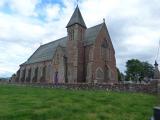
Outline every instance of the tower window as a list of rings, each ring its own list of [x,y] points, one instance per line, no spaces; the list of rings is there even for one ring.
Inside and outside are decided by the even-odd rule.
[[[80,30],[80,40],[84,39],[83,38],[83,33],[81,28]]]
[[[96,79],[104,79],[104,73],[102,69],[103,68],[98,67],[96,70]]]
[[[69,40],[74,40],[74,30],[70,30],[69,33]]]

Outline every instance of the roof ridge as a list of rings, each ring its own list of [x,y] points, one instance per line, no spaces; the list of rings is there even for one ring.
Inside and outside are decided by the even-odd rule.
[[[101,27],[100,28],[97,33],[96,37],[96,39],[99,34],[104,24],[105,23],[102,23],[98,25],[96,25]],[[96,27],[96,26],[95,26],[95,27]]]
[[[56,42],[63,39],[67,37],[67,36],[60,38],[53,41],[51,41],[40,46],[40,47],[43,46],[47,45],[48,44]],[[101,24],[98,24],[86,29],[86,30],[89,29],[102,25],[103,25],[103,23],[99,23]]]
[[[47,45],[48,44],[56,42],[60,40],[64,40],[62,39],[67,38],[67,36],[60,38],[49,42],[42,45],[39,47]]]
[[[88,29],[93,28],[104,24],[102,23],[95,25],[89,28],[86,29]]]

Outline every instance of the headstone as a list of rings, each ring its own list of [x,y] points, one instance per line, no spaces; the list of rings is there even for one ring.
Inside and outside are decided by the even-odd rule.
[[[160,107],[155,107],[154,110],[154,120],[160,120]]]
[[[158,88],[157,92],[159,96],[160,94],[160,79],[156,80],[158,81],[157,84],[157,90]]]

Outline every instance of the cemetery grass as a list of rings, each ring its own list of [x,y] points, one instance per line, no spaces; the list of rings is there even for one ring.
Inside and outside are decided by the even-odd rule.
[[[157,103],[158,105],[158,100],[156,96],[139,93],[130,93],[122,92],[120,93],[116,92],[96,91],[92,91],[76,90],[78,91],[70,90],[59,89],[43,88],[27,87],[8,85],[0,85],[0,120],[148,120],[152,115],[152,109]]]

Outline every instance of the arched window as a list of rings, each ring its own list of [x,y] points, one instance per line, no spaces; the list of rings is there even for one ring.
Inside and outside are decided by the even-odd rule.
[[[58,52],[55,54],[54,63],[55,64],[59,64],[60,56]]]
[[[30,82],[31,80],[31,67],[28,71],[28,74],[26,82]]]
[[[70,29],[68,32],[69,36],[69,40],[74,40],[74,29]]]
[[[51,67],[50,63],[49,65],[46,66],[46,74],[48,81],[50,79]]]
[[[93,48],[91,47],[89,51],[89,61],[92,61],[93,59]]]
[[[102,69],[103,68],[98,67],[96,70],[96,79],[104,79],[104,73]]]
[[[38,67],[36,67],[35,72],[34,82],[37,82],[38,80]]]
[[[57,52],[57,59],[56,57],[57,61],[57,64],[59,64],[59,58],[60,56]]]
[[[42,73],[45,80],[46,76],[46,66],[44,66],[43,69],[43,73]]]
[[[101,45],[101,47],[106,48],[108,48],[108,44],[106,39],[104,39]]]
[[[81,35],[80,33],[80,40],[84,39],[83,38],[83,31],[81,27],[80,31]]]
[[[113,59],[112,58],[112,50],[113,49],[109,48],[109,60]]]
[[[106,39],[104,39],[101,45],[101,51],[100,49],[101,54],[100,52],[101,56],[101,58],[105,60],[107,59],[107,54],[108,48],[108,44]]]
[[[45,82],[46,76],[46,67],[45,65],[42,69],[42,75],[40,79],[40,82],[43,83]]]
[[[22,75],[21,82],[24,82],[25,80],[26,69],[25,69],[23,70],[22,71]]]

